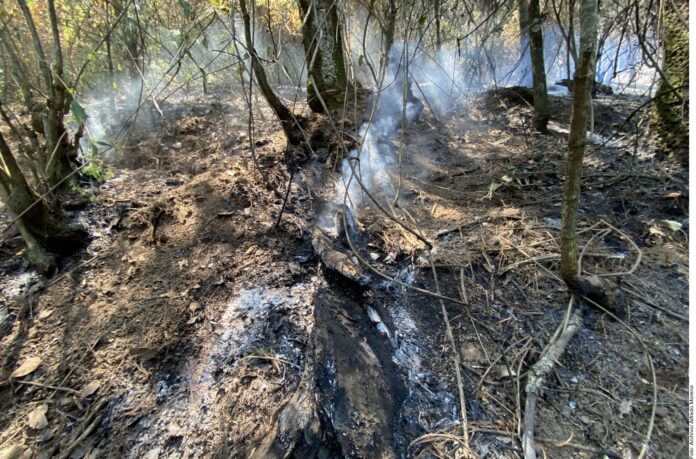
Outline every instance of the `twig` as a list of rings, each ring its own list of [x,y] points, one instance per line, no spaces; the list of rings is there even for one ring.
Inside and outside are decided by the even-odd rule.
[[[294,175],[294,170],[290,170],[287,188],[282,204],[281,208],[278,215],[275,226],[277,228],[280,224],[283,212],[284,212],[288,199],[291,189],[291,187]]]
[[[600,457],[604,457],[605,456],[612,459],[621,459],[622,456],[612,451],[596,448],[591,447],[570,442],[572,435],[569,439],[562,441],[556,441],[548,439],[538,439],[538,442],[548,444],[554,447],[559,448],[567,447],[587,452],[592,453]]]
[[[537,362],[531,367],[526,387],[527,399],[525,404],[524,423],[522,445],[525,459],[537,459],[534,443],[534,429],[537,399],[545,381],[547,375],[553,368],[565,350],[571,338],[575,335],[582,325],[582,313],[580,308],[576,308],[569,317],[560,324],[556,332],[557,338],[551,341],[546,350]],[[570,313],[573,305],[574,296],[571,296],[568,308]]]
[[[101,424],[102,417],[99,413],[107,404],[106,400],[102,400],[87,418],[84,423],[89,425],[84,430],[74,441],[70,443],[62,453],[56,456],[57,459],[67,459],[75,448]]]
[[[614,314],[599,304],[583,296],[583,299],[587,301],[608,315],[627,329],[639,342],[643,348],[644,353],[648,362],[648,366],[651,373],[653,390],[652,399],[652,406],[651,417],[649,421],[648,426],[643,445],[639,454],[638,459],[644,458],[647,451],[654,426],[657,404],[657,382],[655,369],[651,355],[645,342],[635,330]]]
[[[600,277],[621,276],[626,275],[633,274],[640,264],[642,257],[642,252],[635,242],[626,234],[622,231],[602,219],[599,221],[609,228],[616,232],[626,240],[633,248],[637,254],[636,259],[634,263],[628,271],[600,274],[597,276]]]
[[[466,403],[461,374],[460,355],[454,338],[452,329],[443,298],[440,296],[439,300],[445,324],[446,335],[450,344],[460,402],[462,429],[462,436],[465,454],[470,454],[469,443]],[[437,275],[437,271],[431,251],[428,251],[428,260],[431,266],[436,293],[441,296],[441,289]],[[423,233],[421,229],[414,218],[404,209],[404,214],[408,216],[416,226],[419,233]]]
[[[624,291],[634,296],[637,302],[653,308],[662,312],[672,317],[683,321],[687,323],[690,321],[688,317],[678,313],[670,310],[655,303],[649,299],[639,293],[632,290],[622,285],[620,288]]]
[[[545,261],[550,261],[560,259],[560,254],[553,253],[549,254],[545,254],[541,255],[520,260],[504,267],[499,270],[497,274],[501,275],[505,273],[522,265],[529,263],[535,263]]]
[[[440,238],[451,233],[462,229],[480,222],[483,220],[483,217],[477,217],[472,220],[455,227],[441,230],[436,233],[436,238]]]
[[[21,384],[31,385],[45,388],[46,389],[50,389],[58,391],[61,391],[77,395],[81,392],[74,389],[69,388],[60,386],[54,386],[37,381],[19,380],[13,381]]]

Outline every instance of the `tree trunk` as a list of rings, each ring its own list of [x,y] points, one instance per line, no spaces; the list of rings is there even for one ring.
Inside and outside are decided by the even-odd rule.
[[[664,42],[663,47],[664,51],[663,72],[667,78],[661,80],[655,100],[652,122],[659,138],[658,157],[662,159],[672,156],[681,160],[682,164],[688,165],[689,147],[688,105],[689,83],[689,32],[683,21],[688,21],[688,2],[684,0],[666,1],[662,18]]]
[[[12,220],[19,231],[26,245],[26,257],[30,264],[41,274],[47,274],[55,265],[55,257],[48,253],[41,245],[24,223],[23,221],[10,205],[6,204],[4,210],[9,218]],[[11,194],[3,178],[0,178],[0,202],[10,203],[11,198]]]
[[[574,80],[571,123],[569,136],[568,153],[565,170],[565,180],[563,194],[561,241],[561,259],[560,268],[563,279],[572,288],[577,289],[579,281],[576,224],[581,181],[582,165],[586,142],[586,135],[591,97],[591,92],[594,80],[597,36],[597,0],[582,0],[580,14],[581,29],[580,48]]]
[[[332,0],[298,0],[303,21],[302,29],[303,43],[305,51],[308,74],[308,101],[310,108],[318,114],[324,111],[321,103],[316,94],[317,91],[329,110],[342,107],[344,102],[345,92],[348,85],[343,50],[343,33],[339,20],[336,2]]]
[[[21,221],[18,226],[27,244],[30,261],[37,264],[37,269],[46,269],[46,263],[48,259],[42,251],[58,254],[68,254],[81,247],[87,234],[84,230],[71,227],[62,215],[52,209],[33,192],[3,136],[0,133],[0,158],[4,167],[0,169],[0,180],[2,187],[0,199],[2,199],[11,218],[19,217]]]
[[[529,34],[530,54],[532,66],[534,105],[535,114],[534,117],[534,125],[536,130],[543,133],[547,132],[547,126],[550,116],[545,67],[543,47],[542,22],[540,10],[539,0],[530,0],[529,5]]]
[[[240,0],[239,3],[243,21],[246,47],[250,55],[252,69],[259,87],[265,99],[271,107],[280,122],[289,144],[294,145],[299,145],[303,139],[302,134],[298,125],[290,110],[281,101],[270,86],[267,80],[266,74],[254,46],[251,31],[250,17],[248,11],[246,0]]]
[[[139,70],[144,72],[142,64],[144,63],[143,56],[143,50],[141,47],[141,41],[139,35],[139,26],[137,22],[132,19],[130,12],[126,12],[125,17],[122,23],[123,27],[120,33],[120,40],[123,45],[123,56],[128,63],[127,68],[130,77],[136,80],[141,78]],[[126,0],[106,0],[113,7],[115,17],[120,17],[124,12],[124,8],[131,7]],[[132,8],[138,8],[135,4]]]
[[[568,34],[566,38],[566,46],[567,50],[566,63],[566,76],[569,80],[571,77],[571,63],[575,64],[577,61],[577,52],[575,34],[575,6],[576,4],[575,0],[568,0]]]
[[[389,0],[389,6],[386,12],[386,16],[385,21],[386,25],[383,31],[382,37],[383,45],[383,54],[381,62],[380,75],[384,72],[389,64],[389,54],[394,41],[394,38],[396,26],[396,19],[398,11],[395,0]]]
[[[24,67],[12,42],[4,32],[0,37],[17,68],[15,74],[20,74],[18,79],[25,93],[25,104],[32,115],[32,128],[36,134],[42,134],[45,142],[36,152],[47,186],[51,187],[56,185],[73,171],[77,156],[77,144],[81,134],[81,128],[71,140],[63,119],[72,99],[65,82],[63,59],[58,20],[54,0],[48,0],[48,14],[50,23],[53,54],[52,62],[48,60],[38,31],[26,0],[17,0],[30,33],[34,50],[39,61],[42,81],[29,81],[29,73],[22,75],[20,68]],[[37,92],[45,97],[45,103],[34,102],[32,94],[36,88],[40,88]]]
[[[520,81],[520,85],[527,87],[532,84],[531,73],[531,67],[529,49],[529,0],[519,0],[518,8],[519,20],[519,44],[520,62],[522,73],[522,77]]]
[[[436,31],[436,50],[439,51],[441,47],[442,40],[441,39],[441,23],[440,0],[434,0],[434,8]]]

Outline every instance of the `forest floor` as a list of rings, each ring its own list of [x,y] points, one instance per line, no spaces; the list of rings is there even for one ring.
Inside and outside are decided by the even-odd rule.
[[[422,243],[370,206],[358,212],[355,237],[358,252],[378,270],[402,282],[396,285],[372,273],[366,287],[350,286],[326,271],[312,249],[312,228],[325,211],[337,176],[332,157],[312,161],[293,188],[279,227],[275,223],[282,200],[272,189],[285,190],[284,139],[267,112],[258,122],[255,149],[268,186],[254,173],[242,109],[236,101],[204,99],[168,106],[162,123],[133,137],[129,148],[109,161],[115,177],[86,187],[69,201],[69,210],[91,233],[90,245],[67,261],[53,278],[41,279],[25,266],[20,237],[9,237],[0,242],[0,385],[0,451],[14,447],[18,457],[247,457],[261,454],[299,400],[316,403],[321,445],[295,438],[280,439],[298,456],[415,457],[463,457],[457,385],[439,300],[411,288],[436,289]],[[557,276],[563,167],[571,98],[554,96],[550,135],[532,133],[530,108],[483,95],[438,118],[427,112],[406,133],[400,202],[433,245],[441,294],[460,301],[444,303],[459,352],[472,451],[487,458],[521,458],[519,438],[526,374],[565,316],[571,294]],[[582,270],[615,279],[625,297],[620,321],[592,309],[548,380],[538,408],[536,438],[546,457],[636,457],[650,434],[646,457],[686,457],[688,446],[688,173],[675,163],[655,161],[643,128],[624,121],[644,100],[613,95],[595,101],[596,130],[607,137],[588,146],[579,216]]]

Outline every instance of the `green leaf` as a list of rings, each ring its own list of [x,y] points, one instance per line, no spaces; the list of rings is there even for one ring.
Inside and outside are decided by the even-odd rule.
[[[86,57],[86,59],[88,62],[92,62],[96,60],[96,57],[94,53],[88,53]]]
[[[183,11],[184,15],[185,18],[189,18],[191,11],[191,5],[185,0],[179,0],[179,4],[181,7]]]
[[[85,109],[79,103],[75,98],[73,98],[70,105],[70,110],[78,123],[82,124],[86,121],[87,115]]]
[[[681,230],[683,225],[680,223],[676,221],[668,220],[662,220],[662,221],[670,230],[675,232]]]

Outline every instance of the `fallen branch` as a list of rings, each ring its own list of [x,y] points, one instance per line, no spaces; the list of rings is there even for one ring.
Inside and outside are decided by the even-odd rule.
[[[536,411],[536,404],[540,393],[545,383],[546,377],[563,354],[570,340],[582,326],[582,312],[580,307],[573,310],[574,297],[571,297],[566,317],[554,334],[546,350],[537,362],[530,369],[525,390],[527,395],[525,406],[523,435],[522,440],[522,445],[525,459],[537,459],[534,443],[534,431]]]

